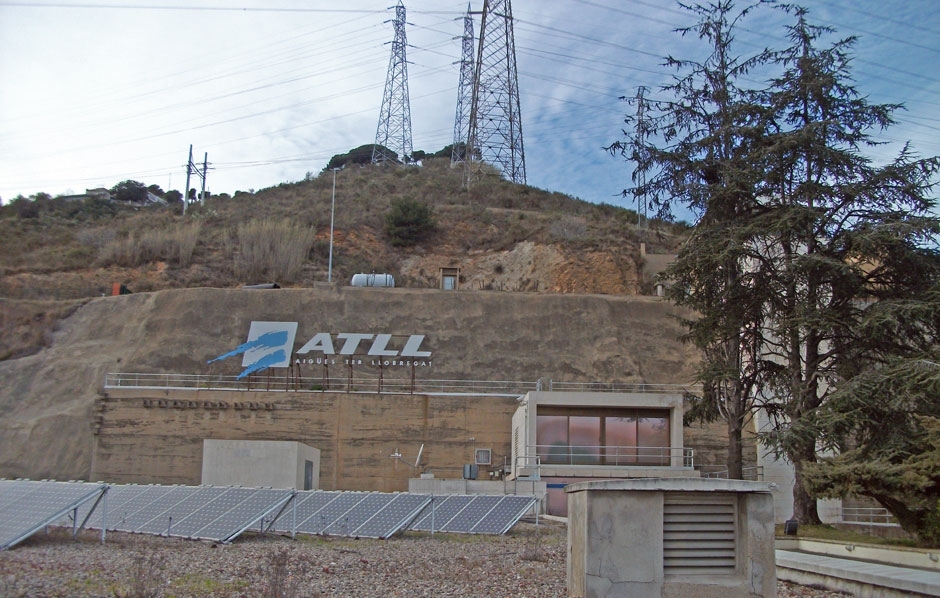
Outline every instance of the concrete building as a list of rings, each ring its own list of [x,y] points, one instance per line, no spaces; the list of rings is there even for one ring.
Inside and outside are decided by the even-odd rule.
[[[512,418],[512,470],[507,474],[510,479],[537,479],[545,482],[547,489],[547,512],[556,515],[567,515],[567,497],[564,490],[568,484],[593,480],[626,478],[697,477],[700,473],[694,469],[694,452],[683,445],[683,397],[672,387],[640,386],[647,392],[529,392],[522,399]]]

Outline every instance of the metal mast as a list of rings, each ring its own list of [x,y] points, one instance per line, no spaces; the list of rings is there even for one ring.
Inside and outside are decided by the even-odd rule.
[[[406,9],[399,0],[394,21],[395,36],[392,47],[383,99],[372,157],[372,163],[382,163],[388,161],[399,161],[403,163],[411,160],[412,152],[412,134],[406,53],[407,42],[405,30]]]
[[[464,25],[464,33],[462,37],[462,55],[460,63],[460,76],[459,80],[451,165],[454,166],[465,161],[466,150],[469,134],[474,75],[474,46],[475,38],[470,6],[468,3],[467,15],[463,17]]]
[[[503,176],[517,183],[526,183],[524,150],[511,7],[511,0],[485,0],[483,10],[475,74],[467,152],[468,164],[479,159],[500,169]]]

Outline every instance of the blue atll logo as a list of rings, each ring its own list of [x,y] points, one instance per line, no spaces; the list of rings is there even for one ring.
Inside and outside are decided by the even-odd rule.
[[[247,342],[233,350],[207,362],[211,363],[222,360],[236,355],[243,354],[242,366],[243,370],[236,378],[241,379],[255,372],[270,367],[290,367],[290,361],[298,324],[297,322],[275,322],[253,321],[250,326]]]

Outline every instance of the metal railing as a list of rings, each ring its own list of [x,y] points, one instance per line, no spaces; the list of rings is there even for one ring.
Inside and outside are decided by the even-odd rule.
[[[353,376],[313,377],[253,375],[241,379],[232,375],[193,375],[173,373],[107,373],[104,382],[104,388],[125,388],[239,391],[308,392],[353,392],[407,394],[411,393],[430,394],[483,394],[519,396],[536,389],[537,382],[480,380],[417,380],[359,375]]]
[[[764,475],[763,466],[742,467],[742,480],[763,481]],[[727,468],[718,469],[709,471],[707,466],[702,466],[700,469],[702,477],[716,479],[726,479],[730,476]]]
[[[843,523],[852,523],[893,526],[899,525],[895,517],[887,509],[880,507],[843,507],[841,511],[841,518]]]
[[[516,476],[515,479],[522,479],[537,480],[541,479],[541,466],[540,457],[536,456],[527,456],[523,455],[516,457],[512,473]]]
[[[672,466],[675,461],[681,462],[683,467],[694,467],[694,449],[679,447],[604,446],[552,445],[530,445],[527,450],[528,454],[537,456],[542,467],[553,465],[639,466],[658,466],[663,467]]]
[[[301,376],[288,373],[275,375],[263,372],[240,378],[234,375],[209,374],[153,373],[106,373],[104,384],[105,388],[190,389],[236,391],[369,392],[401,394],[416,393],[434,393],[519,395],[538,390],[582,392],[683,393],[692,388],[680,385],[554,381],[542,379],[533,381],[478,380],[419,380],[415,378],[390,377],[383,372],[373,375],[349,371],[340,376]]]
[[[609,392],[632,393],[660,393],[683,394],[697,390],[694,386],[671,384],[620,383],[616,382],[607,383],[601,382],[572,382],[558,381],[549,379],[547,383],[547,390],[558,392],[566,391],[571,392]]]

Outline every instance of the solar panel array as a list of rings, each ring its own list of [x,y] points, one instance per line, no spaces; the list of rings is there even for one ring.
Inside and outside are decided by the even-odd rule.
[[[437,496],[403,493],[357,492],[202,486],[115,485],[72,482],[40,482],[21,480],[0,480],[0,550],[8,548],[48,525],[107,530],[229,542],[247,530],[356,537],[388,538],[404,530],[486,534],[504,534],[537,502],[534,497],[507,495],[457,495]]]
[[[96,507],[108,488],[106,484],[91,484],[67,482],[47,482],[20,480],[0,480],[0,550],[5,550],[24,540],[33,534],[61,519],[71,513],[72,528],[77,530],[79,519],[76,512],[84,505],[88,505],[85,510],[89,512]]]
[[[245,531],[255,526],[260,530],[266,521],[277,516],[296,493],[289,489],[283,489],[201,486],[116,485],[109,491],[106,515],[99,515],[91,518],[87,527],[98,529],[102,526],[102,517],[106,517],[107,530],[229,542]]]
[[[409,527],[410,530],[479,534],[503,534],[516,524],[535,503],[536,499],[530,496],[508,495],[448,495],[435,498],[422,512]]]

